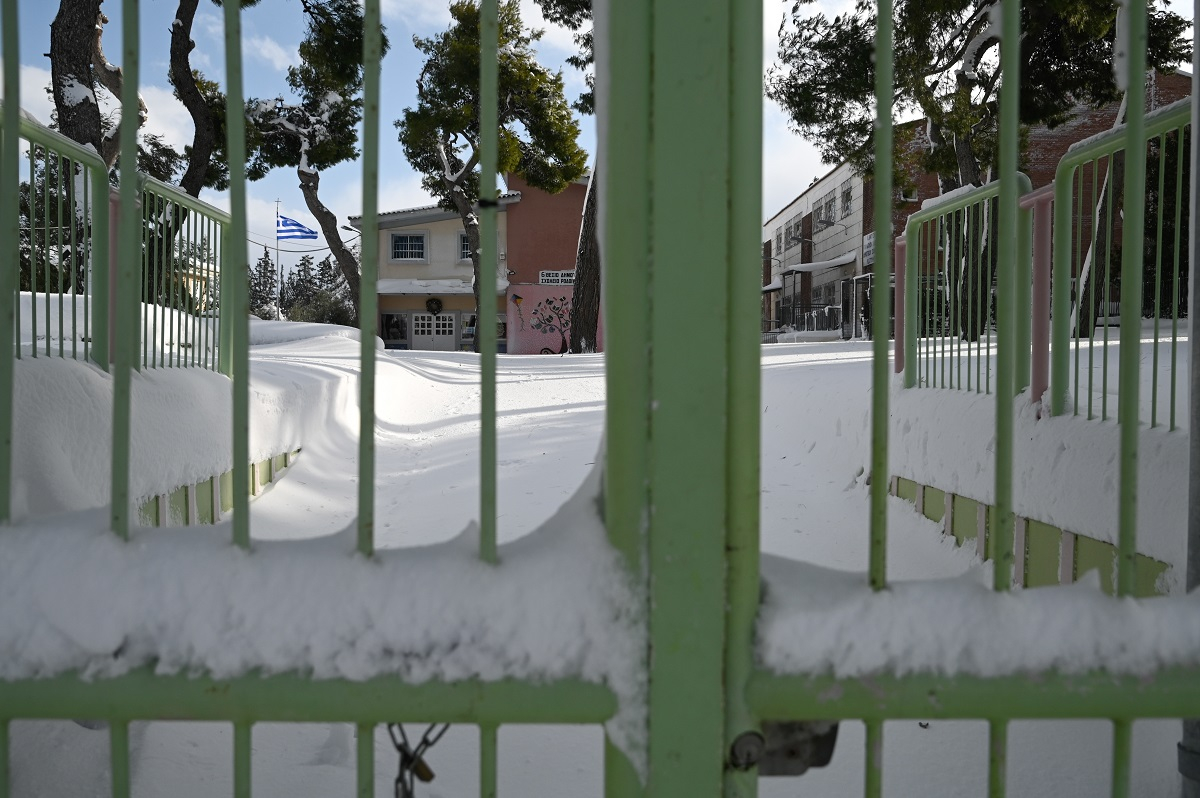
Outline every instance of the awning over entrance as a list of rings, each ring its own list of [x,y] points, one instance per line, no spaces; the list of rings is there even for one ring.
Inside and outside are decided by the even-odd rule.
[[[391,278],[378,280],[377,287],[379,295],[438,295],[473,294],[471,280],[453,279],[405,279]],[[498,278],[496,282],[496,295],[504,295],[509,287],[508,279]]]
[[[783,270],[783,274],[796,272],[807,273],[818,272],[851,264],[857,260],[857,251],[851,251],[836,258],[827,260],[796,264],[790,266]]]
[[[777,278],[770,283],[762,287],[762,293],[769,293],[781,290],[783,286],[781,278]]]

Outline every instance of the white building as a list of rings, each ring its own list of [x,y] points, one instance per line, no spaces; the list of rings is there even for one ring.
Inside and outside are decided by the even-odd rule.
[[[842,329],[844,338],[860,334],[851,323],[857,316],[855,277],[864,273],[864,252],[863,218],[864,182],[847,163],[843,163],[813,183],[793,201],[768,220],[763,226],[764,278],[769,257],[770,279],[764,284],[764,315],[768,326],[789,326],[802,329]]]

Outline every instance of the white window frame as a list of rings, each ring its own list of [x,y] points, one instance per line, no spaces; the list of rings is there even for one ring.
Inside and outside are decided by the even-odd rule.
[[[393,231],[389,237],[389,262],[404,263],[429,263],[429,249],[430,239],[428,231],[422,230]],[[401,236],[421,239],[423,255],[418,258],[395,257],[396,249],[396,239]]]
[[[853,209],[853,186],[850,179],[843,181],[840,188],[841,202],[841,217],[845,218],[849,216]]]

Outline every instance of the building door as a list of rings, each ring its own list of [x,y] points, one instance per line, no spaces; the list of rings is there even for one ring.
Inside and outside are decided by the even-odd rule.
[[[412,325],[412,348],[421,350],[450,351],[455,348],[455,313],[441,313],[436,315],[427,313],[414,313]]]

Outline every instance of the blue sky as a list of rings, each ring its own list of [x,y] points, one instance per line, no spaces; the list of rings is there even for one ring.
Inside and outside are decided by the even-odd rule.
[[[380,210],[391,210],[427,204],[431,201],[420,187],[420,178],[407,166],[391,123],[415,102],[415,83],[423,58],[411,43],[413,35],[428,36],[449,25],[448,0],[383,0],[383,13],[392,49],[383,61],[383,96],[381,138]],[[304,23],[299,0],[266,0],[242,13],[246,95],[268,98],[286,92],[285,71],[295,61]],[[173,0],[141,0],[141,91],[150,112],[146,129],[159,133],[178,148],[191,141],[192,125],[186,110],[173,97],[167,78],[169,30],[177,5]],[[787,131],[783,116],[772,103],[764,102],[764,219],[773,214],[829,168],[820,163],[813,147]],[[53,105],[44,92],[49,80],[49,28],[59,5],[51,0],[20,0],[21,54],[21,105],[46,123]],[[278,169],[262,181],[248,184],[248,224],[253,258],[261,254],[261,242],[274,248],[275,201],[280,200],[280,213],[315,228],[315,220],[307,213],[293,169]],[[546,30],[537,47],[540,60],[549,67],[562,69],[569,99],[574,100],[585,87],[582,74],[562,62],[576,50],[570,31],[545,23],[532,0],[521,0],[525,23]],[[210,78],[224,82],[224,52],[221,9],[209,0],[202,0],[192,34],[196,44],[191,63]],[[321,198],[342,220],[361,211],[361,177],[358,163],[346,163],[322,173]],[[108,0],[101,9],[111,18],[104,35],[104,50],[110,61],[120,64],[121,2]],[[773,38],[788,3],[779,0],[764,0],[764,61],[773,56]],[[581,145],[591,154],[595,151],[595,128],[593,119],[583,116]],[[283,249],[311,248],[318,259],[324,256],[317,242],[288,242]],[[227,208],[227,196],[206,190],[201,198]],[[300,255],[283,253],[284,263],[293,263]]]

